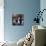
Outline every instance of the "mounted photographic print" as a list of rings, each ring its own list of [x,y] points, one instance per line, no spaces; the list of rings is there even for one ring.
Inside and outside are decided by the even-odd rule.
[[[24,14],[18,14],[14,15],[13,13],[12,18],[12,25],[15,25],[13,26],[18,25],[24,25]]]

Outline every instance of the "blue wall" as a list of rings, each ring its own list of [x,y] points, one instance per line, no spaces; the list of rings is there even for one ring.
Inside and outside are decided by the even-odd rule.
[[[5,4],[4,2],[5,7],[4,8],[4,12],[5,22],[4,20],[5,24],[4,22],[5,30],[4,28],[5,32],[5,35],[4,33],[5,37],[5,40],[10,41],[17,41],[21,38],[23,37],[31,30],[32,26],[32,22],[34,17],[36,17],[35,11],[36,13],[37,9],[39,12],[40,6],[40,0],[4,0]],[[12,13],[14,13],[14,11],[16,15],[18,13],[24,14],[24,26],[13,26],[12,23]]]

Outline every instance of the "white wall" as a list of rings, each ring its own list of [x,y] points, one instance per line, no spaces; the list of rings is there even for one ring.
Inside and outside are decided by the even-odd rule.
[[[4,41],[4,0],[0,0],[0,42]]]

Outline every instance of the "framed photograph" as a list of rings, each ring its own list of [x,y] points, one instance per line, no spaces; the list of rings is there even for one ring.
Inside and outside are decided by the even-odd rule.
[[[15,14],[17,15],[12,15],[12,25],[15,25],[13,26],[18,25],[24,25],[24,14]]]

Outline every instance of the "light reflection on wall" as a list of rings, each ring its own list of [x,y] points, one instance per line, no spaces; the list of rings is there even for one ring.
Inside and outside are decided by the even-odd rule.
[[[0,0],[0,42],[3,42],[4,40],[4,7],[3,9],[4,4],[4,0]]]

